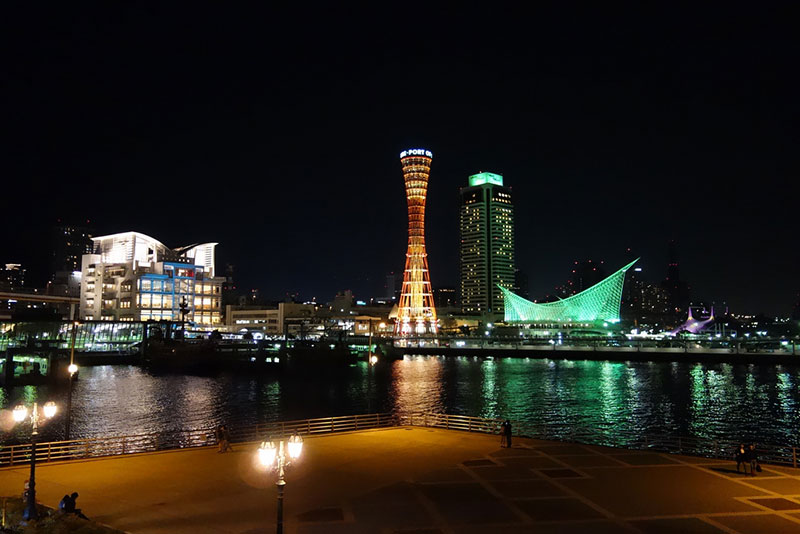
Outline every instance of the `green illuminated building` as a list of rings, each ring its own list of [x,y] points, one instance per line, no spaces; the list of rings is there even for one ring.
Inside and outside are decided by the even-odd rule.
[[[498,288],[505,296],[505,315],[504,319],[506,323],[544,324],[565,323],[590,323],[609,322],[614,323],[619,321],[621,299],[626,271],[631,268],[638,259],[621,268],[615,273],[587,289],[568,298],[544,304],[531,302],[516,295],[504,287]]]
[[[504,186],[502,175],[486,172],[482,172],[469,177],[469,186],[460,190],[460,294],[462,313],[472,315],[481,315],[491,320],[502,319],[504,307],[504,290],[514,286],[514,216],[511,189]]]

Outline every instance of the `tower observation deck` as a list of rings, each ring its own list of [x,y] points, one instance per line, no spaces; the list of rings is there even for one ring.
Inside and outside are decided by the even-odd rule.
[[[438,326],[431,285],[425,245],[424,226],[426,196],[432,158],[432,153],[424,149],[410,149],[400,153],[408,206],[408,244],[402,288],[395,327],[395,334],[406,335],[435,334]]]

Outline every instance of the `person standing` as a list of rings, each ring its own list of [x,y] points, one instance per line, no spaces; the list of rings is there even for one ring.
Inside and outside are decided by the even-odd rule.
[[[745,464],[745,475],[747,470],[746,465],[745,458],[747,453],[745,445],[742,442],[738,447],[735,453],[735,458],[737,465],[737,472],[740,472],[740,468],[742,464]]]
[[[750,465],[751,472],[751,476],[756,476],[756,472],[759,468],[757,455],[755,445],[751,444],[747,453],[747,460],[749,461]]]
[[[505,440],[505,446],[511,449],[512,445],[512,426],[511,421],[507,419],[503,424],[503,432]]]

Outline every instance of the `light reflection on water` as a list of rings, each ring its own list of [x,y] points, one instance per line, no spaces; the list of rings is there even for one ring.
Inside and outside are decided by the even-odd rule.
[[[626,363],[532,359],[451,358],[411,356],[402,361],[301,375],[263,376],[228,374],[213,376],[154,375],[134,366],[84,367],[73,391],[73,437],[140,434],[187,428],[207,428],[223,422],[233,425],[251,425],[258,422],[389,411],[427,411],[511,419],[558,434],[587,428],[610,444],[624,445],[633,436],[651,432],[710,438],[793,444],[800,428],[797,410],[799,393],[796,367],[684,363]],[[28,387],[0,390],[0,407],[9,408],[21,400],[56,400],[62,409],[42,430],[42,439],[60,439],[63,435],[66,388]],[[18,427],[1,436],[5,439],[24,439],[27,433]],[[9,410],[0,414],[0,432],[10,430]]]

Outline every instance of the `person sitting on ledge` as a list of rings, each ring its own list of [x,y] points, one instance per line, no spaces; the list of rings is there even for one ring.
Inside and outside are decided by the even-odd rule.
[[[83,519],[89,519],[82,513],[81,509],[76,509],[76,500],[79,495],[77,492],[74,492],[70,495],[65,495],[62,499],[59,504],[59,510],[66,514],[74,514]]]

